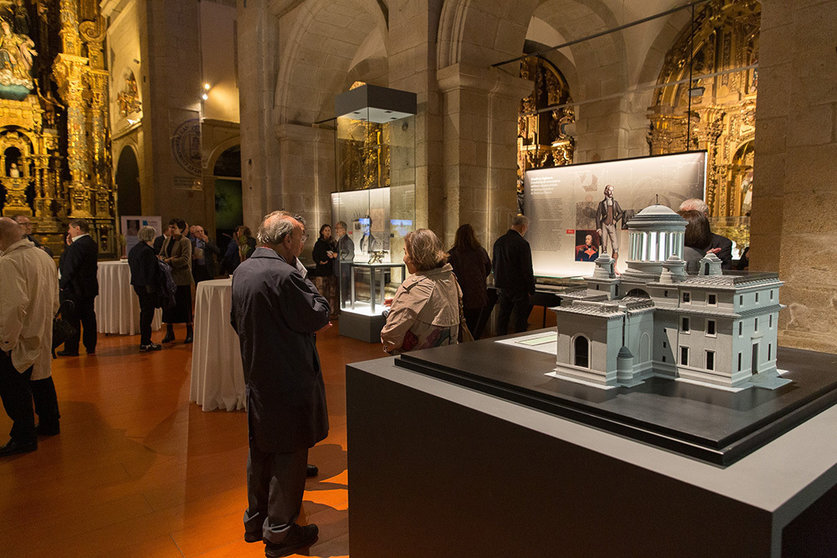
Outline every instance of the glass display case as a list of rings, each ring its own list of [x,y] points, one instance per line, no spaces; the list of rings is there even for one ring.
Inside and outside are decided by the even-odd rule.
[[[335,99],[337,122],[335,150],[337,189],[331,196],[333,224],[345,223],[346,239],[340,239],[338,271],[341,294],[341,334],[375,341],[383,323],[382,311],[386,299],[391,298],[406,276],[406,269],[402,263],[404,254],[404,236],[415,228],[415,128],[416,94],[365,84],[340,95]],[[361,334],[355,335],[349,325],[365,316]]]

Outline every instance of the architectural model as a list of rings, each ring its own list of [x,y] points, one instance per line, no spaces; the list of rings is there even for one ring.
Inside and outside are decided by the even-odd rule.
[[[606,252],[597,257],[594,275],[585,281],[588,287],[563,295],[561,306],[554,308],[557,319],[557,366],[552,376],[610,387],[621,386],[632,387],[653,376],[681,379],[723,388],[765,387],[773,390],[789,382],[779,376],[776,366],[778,312],[784,307],[779,302],[779,288],[783,284],[775,273],[722,275],[720,260],[710,252],[700,262],[699,275],[686,275],[683,256],[686,221],[666,206],[653,205],[642,210],[628,224],[630,245],[625,247],[628,269],[620,276],[616,275],[613,261]]]

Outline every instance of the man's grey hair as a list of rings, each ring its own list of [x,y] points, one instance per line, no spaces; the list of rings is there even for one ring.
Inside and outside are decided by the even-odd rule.
[[[148,242],[153,241],[157,235],[156,230],[152,227],[148,226],[144,226],[138,231],[137,235],[140,241]]]
[[[529,220],[527,216],[521,215],[516,215],[512,221],[512,227],[519,227],[523,226],[528,227],[529,225]]]
[[[294,229],[294,222],[295,218],[288,212],[283,210],[277,210],[265,216],[257,232],[257,239],[260,245],[276,245],[280,244],[284,241],[285,237],[292,233]]]
[[[679,211],[688,211],[693,210],[698,211],[707,215],[709,211],[707,204],[703,200],[695,198],[684,200],[679,207]]]

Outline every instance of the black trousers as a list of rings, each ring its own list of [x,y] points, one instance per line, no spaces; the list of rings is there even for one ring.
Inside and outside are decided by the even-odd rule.
[[[35,412],[38,416],[38,423],[40,427],[44,428],[48,431],[56,431],[59,426],[59,421],[60,415],[56,392],[52,376],[38,380],[31,380],[29,384],[32,394],[34,400]]]
[[[29,367],[24,373],[18,372],[13,365],[9,354],[0,350],[0,397],[5,411],[13,423],[10,433],[10,437],[19,443],[26,444],[37,440],[32,402],[32,393],[30,385],[30,380],[33,367]]]
[[[512,319],[513,332],[517,333],[526,331],[528,327],[528,317],[532,307],[528,293],[519,293],[500,290],[498,302],[500,306],[498,316],[497,335],[504,335],[508,334],[509,320]]]
[[[251,439],[247,467],[248,508],[244,516],[245,532],[259,536],[272,543],[281,543],[291,526],[295,523],[301,508],[305,485],[308,448],[291,453],[276,453],[264,452],[257,447]]]
[[[153,318],[157,301],[157,294],[147,292],[146,287],[134,285],[133,288],[139,299],[140,311],[140,334],[141,336],[140,345],[148,345],[152,343],[151,339],[152,325]]]
[[[470,309],[465,307],[463,310],[466,324],[474,339],[478,338],[477,334],[479,322],[483,307]]]
[[[95,352],[97,340],[97,328],[96,317],[94,309],[94,303],[95,297],[81,297],[69,296],[68,299],[73,301],[73,304],[68,304],[64,313],[64,319],[68,321],[77,331],[75,337],[67,340],[64,345],[64,351],[71,352],[78,352],[80,339],[82,340],[87,352],[91,353]]]

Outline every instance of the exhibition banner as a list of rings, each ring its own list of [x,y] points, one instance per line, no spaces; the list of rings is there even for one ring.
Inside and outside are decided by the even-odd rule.
[[[130,250],[139,242],[138,235],[139,229],[145,226],[149,226],[154,228],[158,237],[162,232],[162,221],[161,216],[121,216],[121,227],[124,239],[122,257],[125,258]]]
[[[541,276],[568,277],[592,275],[595,261],[605,248],[612,257],[617,252],[617,271],[625,270],[628,238],[627,224],[634,215],[649,205],[660,204],[677,211],[681,202],[690,198],[704,198],[706,175],[706,151],[590,163],[526,171],[524,185],[524,213],[530,220],[530,227],[526,237],[532,247],[534,273]]]

